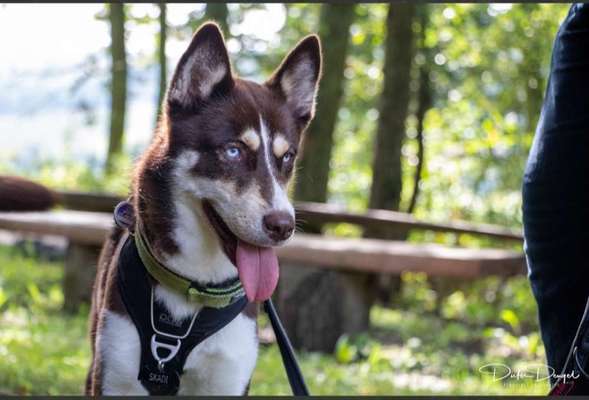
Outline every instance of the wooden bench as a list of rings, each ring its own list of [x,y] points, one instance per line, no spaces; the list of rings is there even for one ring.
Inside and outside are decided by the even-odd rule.
[[[437,276],[474,278],[486,275],[513,275],[523,272],[524,258],[521,253],[507,250],[491,249],[476,249],[449,247],[433,244],[415,244],[406,242],[369,239],[345,238],[303,234],[298,233],[286,246],[277,249],[278,257],[284,261],[320,266],[324,268],[393,274],[399,274],[406,271],[418,271]],[[113,223],[111,214],[95,212],[60,210],[61,211],[14,213],[0,213],[0,229],[46,235],[64,236],[76,246],[89,247],[101,246]]]
[[[276,250],[281,263],[281,281],[275,297],[283,317],[284,324],[291,334],[291,338],[295,344],[309,349],[331,350],[337,339],[343,332],[353,333],[366,328],[368,320],[367,295],[363,287],[367,273],[381,273],[397,275],[407,271],[424,272],[431,276],[473,279],[489,275],[510,276],[525,273],[525,261],[521,252],[493,249],[473,249],[370,239],[340,238],[316,235],[297,234],[288,244]],[[58,210],[47,212],[15,213],[0,213],[0,229],[38,235],[53,235],[66,237],[69,243],[66,253],[64,281],[64,307],[69,310],[76,310],[80,302],[89,298],[100,247],[113,224],[112,214],[101,212]]]
[[[479,224],[463,221],[455,221],[443,223],[419,220],[411,214],[386,210],[368,210],[362,213],[348,211],[345,207],[332,204],[305,202],[295,202],[297,219],[317,224],[334,223],[347,223],[357,225],[363,228],[378,227],[388,227],[396,229],[413,230],[411,229],[439,232],[448,232],[458,234],[466,234],[489,237],[508,241],[523,242],[523,236],[521,231],[488,224]],[[116,204],[121,201],[123,197],[111,194],[64,191],[58,191],[58,200],[64,208],[74,210],[112,212]]]

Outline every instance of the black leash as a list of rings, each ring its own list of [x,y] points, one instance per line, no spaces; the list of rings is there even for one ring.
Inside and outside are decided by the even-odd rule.
[[[293,348],[270,298],[263,303],[264,309],[268,315],[277,340],[282,359],[292,391],[295,396],[309,396],[309,392],[296,359]]]

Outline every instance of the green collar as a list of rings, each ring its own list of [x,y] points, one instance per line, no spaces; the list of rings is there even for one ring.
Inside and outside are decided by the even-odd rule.
[[[139,256],[149,274],[157,281],[163,285],[185,296],[188,300],[202,304],[206,307],[221,308],[228,306],[238,300],[246,294],[238,278],[230,281],[226,284],[221,285],[209,286],[203,285],[185,278],[172,271],[160,263],[154,256],[150,250],[147,241],[143,236],[142,232],[137,227],[134,234],[135,242]]]

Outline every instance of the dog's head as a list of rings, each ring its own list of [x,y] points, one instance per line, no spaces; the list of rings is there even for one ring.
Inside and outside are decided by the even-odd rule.
[[[304,38],[288,55],[268,80],[262,84],[240,79],[233,75],[223,37],[217,25],[208,22],[196,32],[188,48],[181,58],[169,86],[164,105],[162,123],[167,134],[169,160],[174,160],[173,177],[175,187],[200,204],[223,242],[237,240],[264,247],[281,245],[292,236],[295,226],[294,209],[287,196],[303,132],[314,115],[315,100],[321,67],[321,55],[319,39],[314,35]]]

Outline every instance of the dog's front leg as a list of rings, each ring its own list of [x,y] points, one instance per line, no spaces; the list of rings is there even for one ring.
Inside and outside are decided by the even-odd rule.
[[[129,318],[104,309],[104,322],[97,338],[97,349],[100,353],[101,370],[100,391],[103,395],[147,395],[148,393],[137,378],[140,364],[140,345],[139,336],[133,323]]]
[[[204,341],[191,352],[187,359],[185,366],[185,373],[182,378],[179,394],[184,395],[244,395],[256,364],[258,349],[257,329],[255,320],[243,314],[241,314],[224,328]]]

